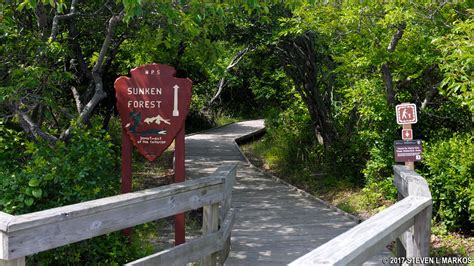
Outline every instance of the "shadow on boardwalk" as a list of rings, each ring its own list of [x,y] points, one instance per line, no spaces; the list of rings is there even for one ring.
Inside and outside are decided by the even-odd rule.
[[[259,132],[264,129],[263,120],[255,120],[233,124],[192,135],[186,137],[186,157],[187,177],[191,179],[198,178],[210,174],[220,165],[233,162],[239,163],[237,178],[233,194],[233,205],[237,210],[236,220],[232,234],[232,244],[231,253],[225,265],[285,265],[356,225],[356,222],[338,210],[329,207],[313,197],[307,197],[290,186],[277,181],[273,178],[250,164],[241,153],[234,140]]]

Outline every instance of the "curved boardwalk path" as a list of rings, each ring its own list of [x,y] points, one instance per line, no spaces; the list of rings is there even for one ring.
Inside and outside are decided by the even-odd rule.
[[[186,167],[187,177],[192,179],[208,175],[214,171],[220,165],[231,162],[238,162],[237,178],[233,193],[233,206],[237,209],[236,220],[232,234],[232,245],[230,255],[225,265],[285,265],[354,226],[356,222],[336,209],[328,207],[316,198],[306,196],[290,186],[276,180],[250,164],[241,153],[234,140],[260,132],[264,129],[263,120],[254,120],[232,124],[192,135],[186,137]]]

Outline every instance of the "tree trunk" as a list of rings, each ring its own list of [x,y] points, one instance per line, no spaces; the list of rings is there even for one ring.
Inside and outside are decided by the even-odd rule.
[[[381,68],[382,78],[384,83],[386,95],[386,99],[388,104],[393,107],[395,106],[395,92],[393,80],[389,62],[387,62],[383,64],[382,63]],[[396,27],[397,31],[393,35],[391,40],[386,50],[390,53],[394,52],[400,39],[403,37],[404,31],[406,27],[406,23],[401,23]]]
[[[331,103],[329,97],[324,97],[323,89],[330,90],[332,85],[331,82],[331,66],[326,63],[330,61],[327,55],[317,53],[315,47],[317,45],[315,42],[316,35],[312,32],[307,32],[303,35],[285,39],[278,45],[277,49],[280,55],[286,73],[294,82],[297,90],[304,102],[309,112],[316,137],[319,143],[324,145],[327,149],[337,138],[337,132],[334,126],[331,115]],[[316,61],[317,58],[322,60]],[[323,70],[325,68],[330,70]]]

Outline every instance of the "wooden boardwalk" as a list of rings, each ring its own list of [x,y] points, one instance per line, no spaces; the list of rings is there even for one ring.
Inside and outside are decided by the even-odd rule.
[[[307,195],[263,172],[250,164],[241,153],[234,140],[260,132],[264,129],[263,120],[255,120],[233,124],[192,135],[186,137],[186,171],[188,179],[199,178],[213,172],[220,165],[233,162],[239,163],[237,174],[237,181],[234,187],[233,198],[233,205],[237,211],[236,221],[232,233],[232,244],[231,253],[225,265],[285,265],[356,225],[355,221],[341,211],[328,206],[318,199]]]

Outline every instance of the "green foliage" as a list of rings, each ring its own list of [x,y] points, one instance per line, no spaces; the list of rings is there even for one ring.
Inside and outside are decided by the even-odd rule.
[[[274,110],[271,117],[267,117],[266,122],[267,133],[263,139],[255,145],[255,152],[264,158],[266,164],[280,176],[289,182],[306,189],[309,191],[321,190],[330,187],[337,187],[344,186],[345,182],[344,178],[324,178],[325,172],[329,168],[324,168],[323,147],[317,144],[313,132],[310,119],[303,104],[299,100],[292,103],[287,110],[282,111]],[[296,92],[293,92],[298,99]]]
[[[23,159],[20,152],[25,150],[25,140],[24,133],[7,127],[4,120],[0,118],[0,177],[5,177],[12,173],[16,172],[21,166],[24,162],[24,157]]]
[[[44,142],[32,142],[26,139],[23,133],[7,127],[6,123],[0,119],[0,210],[12,214],[22,214],[114,195],[119,192],[118,159],[118,149],[112,145],[110,137],[105,131],[97,128],[88,129],[77,127],[68,143],[58,142],[52,145]],[[141,239],[140,234],[143,232],[139,229],[136,233],[136,239],[129,244],[127,240],[121,233],[117,232],[44,252],[28,257],[28,262],[37,265],[119,265],[142,257],[151,253],[152,247]]]
[[[285,107],[292,108],[267,119],[268,133],[266,139],[257,145],[271,166],[285,175],[285,169],[299,170],[299,175],[293,182],[310,188],[335,187],[334,177],[349,181],[354,185],[364,187],[359,194],[365,201],[373,201],[374,205],[364,204],[368,208],[380,206],[386,200],[395,200],[396,188],[392,183],[393,141],[400,138],[400,126],[395,123],[394,107],[388,100],[385,82],[382,78],[381,65],[389,65],[395,94],[395,102],[413,102],[417,104],[419,121],[415,127],[415,138],[420,138],[434,147],[452,147],[442,153],[449,157],[453,153],[462,153],[466,161],[450,159],[445,166],[433,162],[433,152],[426,149],[425,176],[436,179],[436,190],[445,189],[442,201],[438,200],[435,216],[438,221],[445,220],[450,230],[455,230],[471,222],[465,213],[472,211],[466,192],[473,189],[464,181],[472,179],[472,167],[467,162],[472,161],[472,142],[442,144],[439,139],[451,138],[457,132],[462,135],[472,131],[472,40],[472,12],[465,3],[449,3],[445,5],[430,3],[415,5],[411,3],[355,3],[343,2],[339,4],[320,4],[314,7],[303,3],[276,19],[280,23],[273,36],[274,40],[286,36],[300,35],[308,31],[316,32],[320,42],[330,48],[321,52],[328,55],[336,63],[334,89],[331,95],[331,116],[339,134],[337,142],[328,149],[322,150],[315,142],[315,135],[308,130],[308,116],[304,109],[294,111],[303,106],[299,98],[286,98]],[[405,29],[395,49],[390,52],[387,48],[401,24]],[[456,189],[446,177],[453,170],[457,176],[453,182],[462,183],[466,190],[453,193]],[[272,91],[264,88],[259,95],[272,95]],[[327,178],[319,178],[322,171]],[[437,148],[435,153],[441,153],[441,148]]]
[[[457,230],[461,229],[467,231],[472,230],[472,226],[474,219],[474,181],[473,177],[474,169],[474,145],[473,141],[474,137],[472,133],[466,134],[456,134],[449,139],[430,142],[424,148],[424,163],[426,167],[423,172],[423,176],[427,178],[433,198],[433,211],[435,220],[443,224],[450,230]]]
[[[441,85],[442,91],[446,95],[454,97],[462,102],[462,104],[469,107],[472,113],[474,113],[474,94],[472,86],[474,82],[472,74],[474,67],[474,45],[472,41],[474,37],[474,19],[471,18],[474,13],[474,9],[468,9],[465,19],[460,19],[454,22],[454,26],[449,34],[440,37],[433,40],[433,42],[440,51],[442,56],[439,59],[441,68],[444,73],[444,79]]]
[[[357,200],[367,208],[378,208],[384,201],[396,197],[392,183],[393,141],[399,138],[400,127],[395,123],[394,107],[388,101],[380,65],[389,65],[394,85],[395,102],[411,101],[419,106],[419,122],[415,128],[415,138],[422,138],[427,144],[424,176],[429,178],[435,201],[435,218],[451,230],[466,227],[472,213],[472,133],[472,114],[472,10],[468,9],[469,1],[457,3],[370,2],[266,1],[245,0],[229,1],[143,1],[139,0],[81,1],[76,7],[79,14],[72,19],[59,20],[56,38],[50,38],[53,15],[69,13],[69,2],[62,0],[18,0],[0,4],[0,112],[3,118],[0,125],[0,207],[3,211],[19,214],[115,194],[118,189],[117,160],[120,124],[112,118],[110,126],[107,121],[114,114],[113,82],[119,74],[128,74],[129,70],[140,65],[156,62],[176,66],[178,77],[190,77],[193,81],[192,109],[186,123],[188,132],[208,128],[218,122],[232,121],[229,115],[236,117],[267,116],[268,135],[258,146],[269,163],[292,182],[311,191],[365,186]],[[307,105],[296,91],[278,54],[280,41],[289,36],[299,36],[307,32],[314,32],[317,53],[316,60],[301,63],[318,66],[317,77],[300,76],[329,85],[318,84],[329,110],[328,120],[335,128],[337,139],[331,147],[324,148],[317,143]],[[108,96],[94,111],[94,116],[103,121],[110,134],[95,127],[89,130],[78,127],[67,144],[61,141],[53,144],[27,139],[12,105],[30,116],[44,132],[58,137],[77,115],[76,100],[71,97],[71,86],[78,90],[83,106],[92,96],[95,86],[90,72],[99,57],[109,18],[123,10],[123,23],[118,23],[101,71],[102,85]],[[53,264],[66,257],[64,264],[96,264],[95,258],[103,257],[106,264],[122,263],[119,257],[128,258],[120,236],[115,235],[40,255],[34,261],[44,260]],[[201,112],[216,91],[218,82],[225,76],[225,86],[220,98],[208,113]],[[405,25],[403,35],[393,51],[388,51],[388,46],[401,25]],[[226,69],[234,56],[245,48],[250,50],[236,66]],[[40,15],[46,16],[45,27],[40,26]],[[87,251],[86,245],[98,247]],[[440,155],[449,158],[441,162]],[[453,153],[462,154],[454,159]]]
[[[272,147],[270,151],[275,160],[269,160],[273,162],[283,169],[287,169],[289,170],[297,166],[297,162],[303,162],[309,160],[314,154],[311,148],[314,147],[314,141],[311,137],[307,137],[313,135],[311,129],[309,116],[306,114],[304,106],[300,101],[295,101],[290,108],[282,112],[275,111],[274,116],[267,119],[266,121],[268,140]]]
[[[52,145],[47,143],[26,141],[22,138],[23,143],[13,142],[15,146],[20,145],[23,149],[19,150],[16,146],[16,153],[12,153],[11,137],[15,138],[9,129],[2,129],[3,153],[12,156],[7,160],[10,166],[4,165],[0,171],[7,174],[2,177],[0,185],[1,192],[0,206],[2,210],[9,213],[20,214],[84,201],[115,194],[118,190],[118,176],[115,171],[118,162],[116,152],[109,142],[110,138],[104,131],[97,129],[87,130],[78,127],[69,143],[59,142]]]

